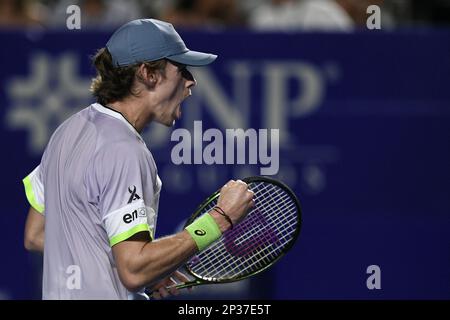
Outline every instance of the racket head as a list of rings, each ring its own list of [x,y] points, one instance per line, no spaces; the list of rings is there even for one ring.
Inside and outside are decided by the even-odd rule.
[[[192,283],[196,285],[201,284],[226,283],[242,280],[260,273],[272,266],[292,248],[299,236],[302,223],[302,214],[300,202],[292,190],[282,182],[273,178],[258,176],[253,176],[242,179],[254,193],[255,206],[250,209],[246,217],[232,229],[227,230],[220,238],[206,249],[198,253],[185,264],[185,270],[198,280]],[[210,211],[215,206],[220,195],[219,189],[204,201],[186,223],[185,227],[204,214]],[[277,227],[274,223],[282,210],[286,210],[282,214],[285,219],[277,222],[283,222]],[[261,227],[256,231],[251,231],[255,223]],[[280,199],[284,201],[285,206],[276,202]],[[235,269],[230,272],[230,265]],[[242,245],[236,245],[239,241]]]

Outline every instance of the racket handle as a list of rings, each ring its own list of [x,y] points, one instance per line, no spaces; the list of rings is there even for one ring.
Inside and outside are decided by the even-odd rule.
[[[166,287],[167,290],[174,288],[181,290],[180,289],[190,288],[191,287],[202,284],[202,282],[198,280],[193,280],[195,281],[192,281],[176,285]],[[153,297],[153,294],[156,290],[151,291],[147,289],[146,289],[145,293],[151,297]]]
[[[201,284],[201,281],[195,280],[193,281],[192,281],[180,284],[173,286],[167,288],[169,289],[175,287],[178,289],[183,289],[195,286]]]

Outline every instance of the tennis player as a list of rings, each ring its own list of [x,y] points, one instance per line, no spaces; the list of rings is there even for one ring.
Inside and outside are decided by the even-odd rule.
[[[179,294],[177,290],[165,287],[189,280],[176,270],[192,256],[219,238],[222,233],[242,218],[253,204],[253,194],[242,181],[230,181],[222,187],[217,209],[201,217],[181,232],[159,239],[154,239],[161,185],[155,162],[140,134],[152,120],[170,127],[181,115],[181,103],[189,96],[196,82],[186,66],[204,66],[214,61],[218,56],[189,50],[171,24],[153,19],[140,19],[125,24],[112,35],[105,47],[99,50],[93,60],[98,74],[90,86],[97,102],[70,117],[53,134],[45,150],[40,163],[23,181],[30,206],[25,228],[25,248],[44,252],[43,283],[43,299],[126,299],[134,292],[142,292],[146,288],[154,290],[156,298]]]

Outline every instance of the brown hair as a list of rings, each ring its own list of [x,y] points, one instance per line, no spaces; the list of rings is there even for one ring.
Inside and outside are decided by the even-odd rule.
[[[135,79],[142,80],[136,73],[137,70],[142,63],[144,64],[149,72],[160,72],[164,77],[164,73],[166,62],[164,59],[155,61],[138,63],[130,66],[118,67],[114,67],[111,55],[107,48],[100,48],[91,60],[97,71],[97,76],[92,79],[90,90],[97,99],[97,102],[104,105],[121,100],[130,95],[135,95],[139,94],[134,90],[134,83]]]

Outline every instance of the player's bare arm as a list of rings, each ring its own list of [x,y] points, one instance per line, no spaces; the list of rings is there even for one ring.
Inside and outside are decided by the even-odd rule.
[[[40,213],[30,206],[25,226],[24,239],[24,245],[27,250],[32,251],[43,252],[44,248],[44,239],[45,219],[44,215]]]
[[[181,265],[185,262],[198,251],[196,244],[188,232],[185,230],[174,235],[153,241],[150,241],[148,234],[142,232],[124,241],[117,244],[112,248],[121,280],[125,287],[131,291],[137,291],[146,286],[150,286],[171,274]],[[244,217],[249,208],[253,206],[253,193],[249,191],[247,185],[241,181],[236,181],[230,180],[221,190],[221,194],[218,203],[222,204],[224,210],[234,222],[238,221]],[[228,230],[231,226],[227,220],[222,216],[214,211],[209,212],[218,225],[221,232]]]

